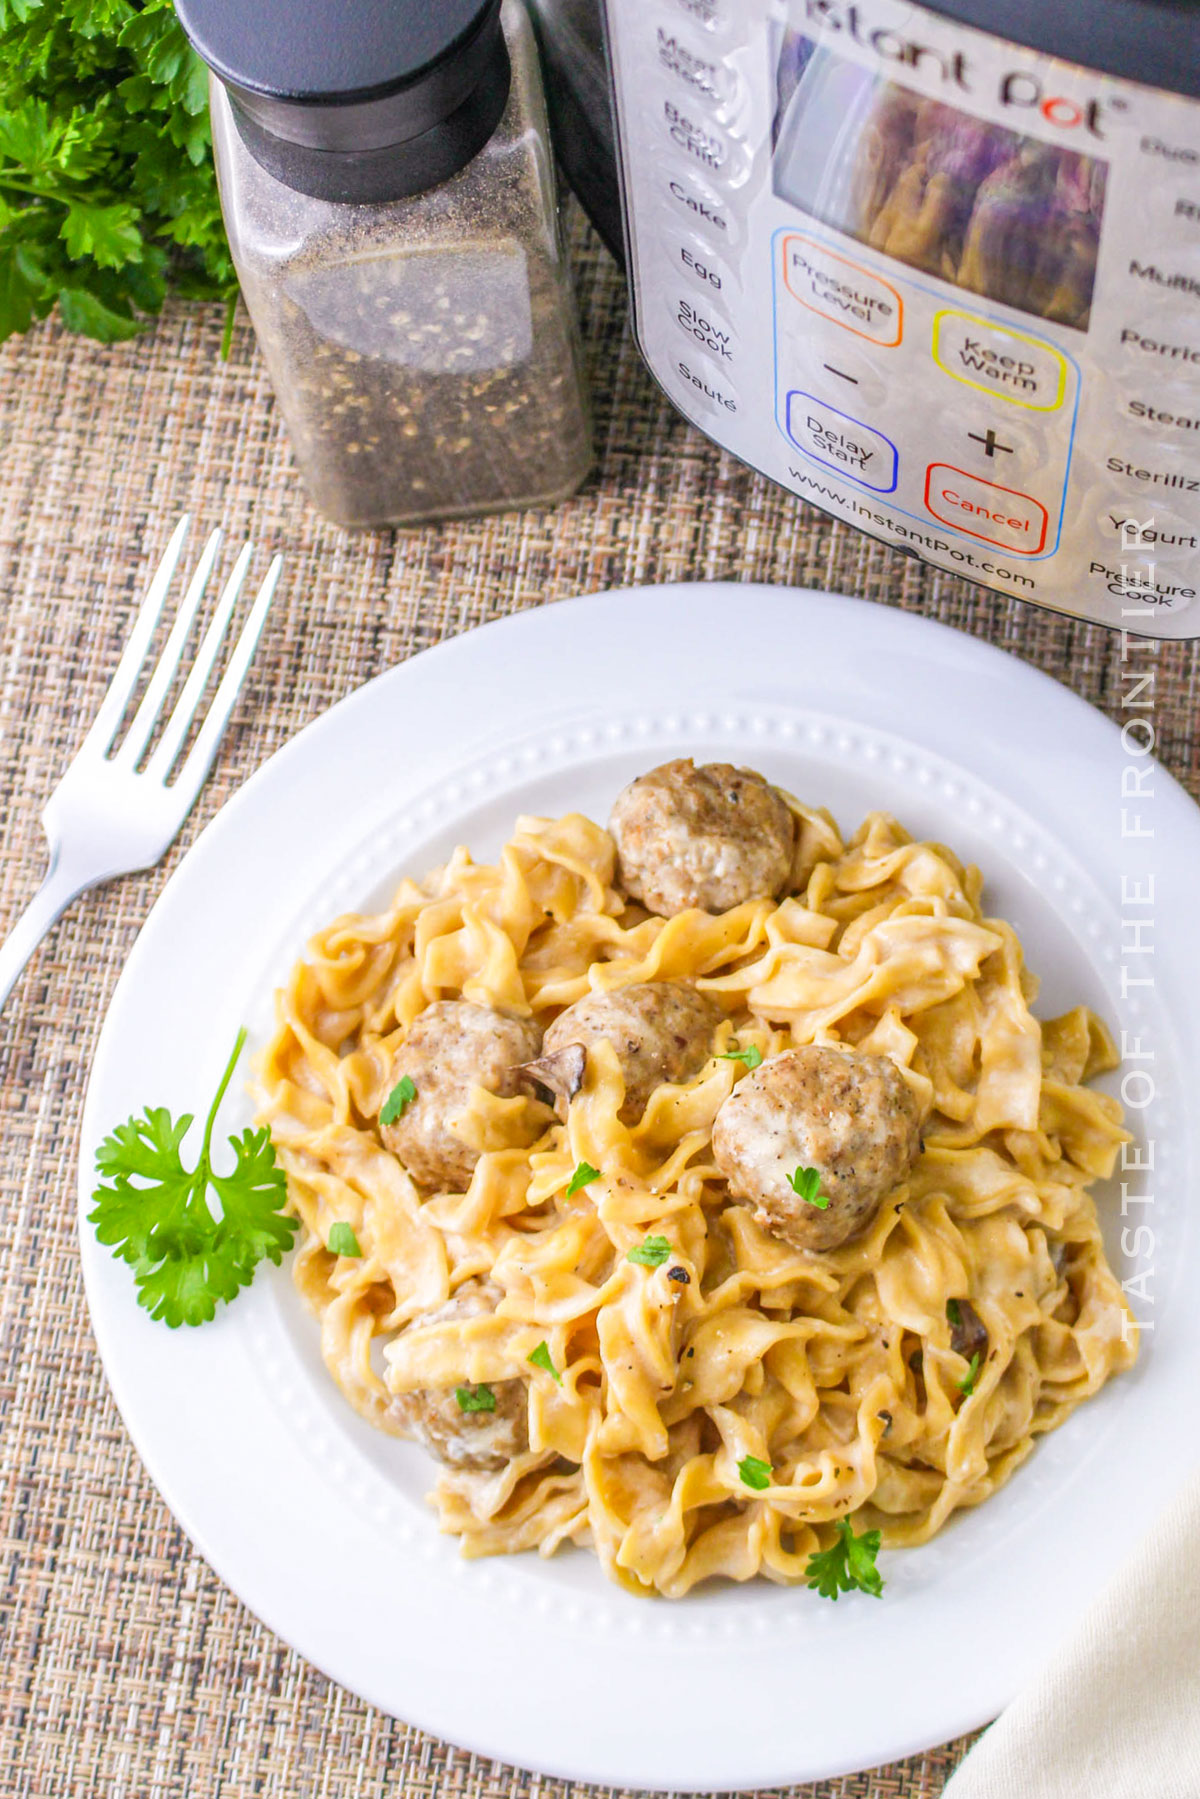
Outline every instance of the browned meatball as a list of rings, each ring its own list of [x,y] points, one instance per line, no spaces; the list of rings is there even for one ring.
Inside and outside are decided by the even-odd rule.
[[[497,1470],[528,1448],[527,1384],[519,1378],[491,1384],[487,1389],[495,1399],[494,1410],[463,1410],[457,1398],[459,1384],[441,1389],[422,1389],[394,1396],[390,1406],[391,1418],[402,1434],[413,1437],[452,1468]],[[469,1279],[446,1304],[415,1317],[408,1329],[472,1318],[492,1312],[501,1297],[501,1290],[491,1280]],[[487,1397],[482,1390],[468,1385],[463,1389],[477,1399]]]
[[[714,1030],[724,1014],[714,1000],[687,984],[667,981],[634,984],[604,993],[592,992],[570,1006],[546,1030],[545,1049],[548,1054],[576,1043],[587,1049],[599,1040],[610,1042],[617,1054],[625,1084],[625,1099],[619,1114],[624,1123],[634,1123],[640,1118],[654,1089],[664,1082],[684,1081],[694,1075],[708,1058]]]
[[[456,1134],[448,1121],[467,1107],[473,1084],[502,1097],[512,1097],[519,1089],[513,1067],[538,1054],[542,1029],[534,1020],[513,1018],[491,1008],[459,1000],[433,1003],[416,1018],[395,1055],[390,1076],[389,1093],[407,1074],[417,1093],[397,1121],[381,1127],[382,1142],[397,1155],[418,1185],[457,1191],[468,1184],[480,1153]]]
[[[669,917],[693,907],[717,914],[755,897],[777,897],[789,880],[795,837],[795,818],[780,793],[758,773],[724,764],[694,765],[690,759],[669,762],[636,779],[617,796],[608,825],[617,847],[619,879],[625,893],[659,915]]]
[[[920,1151],[920,1109],[915,1096],[890,1058],[840,1048],[812,1046],[782,1052],[740,1082],[716,1115],[712,1138],[714,1157],[735,1197],[755,1202],[757,1220],[772,1233],[800,1249],[831,1250],[866,1227],[882,1200],[909,1172]],[[817,1197],[829,1200],[824,1209],[798,1194],[790,1179],[799,1169],[815,1169],[821,1177]]]

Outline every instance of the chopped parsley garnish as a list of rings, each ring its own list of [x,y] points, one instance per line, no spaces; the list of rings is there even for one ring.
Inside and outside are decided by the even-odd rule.
[[[961,1308],[957,1299],[952,1298],[947,1301],[945,1310],[947,1321],[956,1328],[962,1324]]]
[[[805,1569],[808,1586],[822,1596],[836,1601],[840,1593],[857,1589],[877,1598],[881,1596],[884,1583],[874,1563],[881,1543],[880,1530],[870,1530],[856,1536],[849,1518],[842,1518],[837,1525],[837,1539],[829,1548],[811,1555]]]
[[[403,1114],[407,1107],[417,1096],[417,1090],[415,1084],[410,1076],[404,1075],[391,1091],[385,1101],[379,1115],[380,1125],[388,1126],[396,1122]]]
[[[571,1176],[566,1189],[566,1197],[570,1198],[577,1192],[599,1177],[601,1171],[584,1160],[578,1164]]]
[[[359,1258],[363,1253],[353,1227],[347,1221],[338,1221],[330,1226],[327,1242],[329,1252],[340,1257]]]
[[[747,1070],[751,1071],[762,1065],[763,1057],[761,1052],[755,1045],[750,1045],[744,1048],[732,1050],[727,1052],[719,1052],[716,1059],[725,1059],[739,1061],[743,1063]]]
[[[822,1210],[827,1209],[830,1203],[830,1197],[819,1192],[821,1177],[819,1170],[811,1167],[798,1167],[787,1179],[795,1192],[804,1202]]]
[[[108,1179],[93,1191],[94,1208],[88,1215],[98,1237],[133,1268],[139,1304],[168,1326],[197,1325],[214,1318],[217,1301],[229,1301],[252,1280],[256,1265],[265,1258],[277,1264],[291,1244],[299,1221],[282,1211],[288,1197],[267,1126],[228,1139],[235,1162],[229,1174],[216,1174],[210,1156],[215,1119],[247,1037],[241,1030],[207,1116],[199,1158],[193,1170],[184,1168],[180,1148],[194,1121],[191,1113],[175,1119],[165,1107],[150,1107],[115,1128],[96,1150],[96,1172]],[[209,1194],[214,1194],[220,1206],[214,1211]]]
[[[554,1365],[547,1342],[543,1340],[529,1355],[527,1359],[533,1365],[542,1369],[552,1376],[555,1381],[561,1384],[561,1375]]]
[[[484,1383],[474,1386],[458,1386],[455,1390],[455,1398],[460,1411],[464,1413],[493,1413],[496,1409],[496,1397],[492,1388]]]
[[[747,1454],[737,1463],[739,1476],[745,1485],[757,1491],[766,1490],[770,1484],[773,1465],[766,1461]]]
[[[641,1243],[628,1251],[626,1258],[628,1262],[653,1269],[658,1268],[672,1256],[672,1246],[666,1238],[660,1235],[648,1235]]]
[[[981,1365],[981,1353],[977,1351],[971,1356],[968,1366],[967,1372],[963,1379],[956,1383],[959,1391],[968,1399],[974,1392]]]

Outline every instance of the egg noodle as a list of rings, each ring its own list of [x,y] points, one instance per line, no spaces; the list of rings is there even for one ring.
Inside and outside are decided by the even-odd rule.
[[[1135,1329],[1104,1251],[1088,1183],[1111,1174],[1124,1132],[1118,1103],[1084,1083],[1118,1061],[1108,1031],[1084,1006],[1041,1024],[1028,1009],[1037,989],[1011,926],[980,913],[980,873],[876,812],[846,845],[828,813],[799,806],[793,898],[752,900],[721,915],[648,916],[614,891],[614,842],[584,816],[522,817],[494,867],[476,865],[465,848],[421,882],[405,879],[387,911],[341,918],[315,937],[278,998],[278,1028],[259,1065],[259,1095],[302,1227],[294,1279],[319,1321],[324,1361],[347,1399],[372,1424],[395,1431],[394,1395],[464,1383],[528,1382],[530,1448],[499,1471],[444,1469],[433,1494],[441,1525],[472,1555],[587,1544],[626,1589],[678,1597],[709,1576],[796,1582],[848,1513],[891,1546],[918,1544],[1002,1485],[1046,1432],[1135,1358]],[[623,1079],[610,1044],[590,1048],[584,1084],[564,1124],[534,1098],[498,1098],[477,1087],[454,1129],[482,1153],[466,1192],[421,1194],[377,1133],[393,1053],[429,1003],[460,997],[545,1023],[588,991],[659,979],[695,980],[728,1014],[697,1077],[657,1088],[637,1125],[622,1124]],[[731,1201],[710,1150],[714,1114],[747,1070],[716,1052],[753,1046],[764,1056],[809,1043],[849,1045],[894,1058],[928,1112],[920,1158],[862,1235],[827,1253],[800,1252],[759,1228],[749,1206]],[[488,1276],[504,1293],[495,1313],[406,1328],[474,1276]],[[974,1363],[953,1347],[951,1318],[965,1299],[987,1335]],[[649,1268],[626,1258],[651,1233],[669,1239],[670,1262]],[[362,1257],[328,1252],[334,1222],[352,1225]],[[747,1456],[770,1465],[770,1486],[752,1491],[738,1471]],[[572,1172],[585,1162],[600,1174],[567,1198]],[[554,1373],[528,1361],[544,1342]]]

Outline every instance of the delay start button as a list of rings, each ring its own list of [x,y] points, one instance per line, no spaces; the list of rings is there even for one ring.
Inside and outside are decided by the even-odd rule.
[[[839,471],[858,483],[878,493],[892,493],[897,486],[898,454],[895,445],[881,432],[802,390],[790,390],[786,398],[786,434],[794,445],[816,462]]]
[[[924,502],[932,517],[964,534],[1003,548],[1011,554],[1037,555],[1045,545],[1049,522],[1048,510],[1032,496],[988,481],[947,464],[932,463],[927,468]]]

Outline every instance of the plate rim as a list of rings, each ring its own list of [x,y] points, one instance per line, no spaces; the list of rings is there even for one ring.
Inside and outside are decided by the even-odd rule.
[[[939,644],[955,659],[1001,674],[1002,685],[1018,670],[1017,682],[1049,691],[1055,708],[1119,736],[1117,725],[1049,675],[1006,650],[922,616],[822,589],[808,590],[761,584],[718,582],[685,582],[605,591],[519,612],[458,635],[375,675],[293,735],[244,782],[198,836],[152,908],[114,991],[89,1077],[81,1128],[79,1229],[88,1303],[110,1386],[127,1429],[160,1494],[220,1578],[240,1597],[243,1586],[228,1575],[185,1514],[192,1510],[167,1493],[156,1469],[158,1455],[127,1407],[122,1377],[115,1376],[109,1359],[113,1346],[96,1276],[103,1255],[84,1219],[91,1186],[90,1147],[102,1133],[96,1114],[112,1018],[119,1022],[138,981],[146,944],[151,943],[170,895],[193,860],[218,855],[269,784],[285,780],[313,743],[343,727],[370,691],[376,694],[413,680],[413,670],[448,669],[460,658],[480,656],[480,639],[543,630],[547,619],[579,618],[585,608],[598,615],[628,601],[660,607],[732,596],[743,606],[784,604],[857,609],[883,639],[896,632],[910,643]],[[642,1784],[646,1790],[672,1790],[670,1781],[637,1782],[627,1759],[619,1771],[592,1763],[550,1765],[518,1754],[486,1735],[474,1741],[461,1725],[414,1720],[479,1753],[570,1779]],[[778,1760],[760,1764],[732,1784],[727,1772],[711,1783],[688,1779],[693,1791],[773,1785],[785,1780],[826,1778],[878,1763],[873,1751],[867,1760],[852,1764],[841,1757],[823,1767],[811,1762],[800,1776],[783,1768]],[[968,1705],[964,1714],[946,1718],[952,1735],[983,1721],[976,1705]],[[1200,817],[1185,790],[1164,769],[1161,776],[1187,808],[1187,820],[1194,830]],[[924,1729],[902,1746],[889,1746],[886,1759],[898,1759],[929,1746]],[[298,1650],[331,1679],[345,1683],[344,1675],[305,1645]],[[263,1622],[286,1642],[293,1640],[266,1609],[243,1598]],[[394,1714],[393,1702],[367,1693],[367,1700]]]

